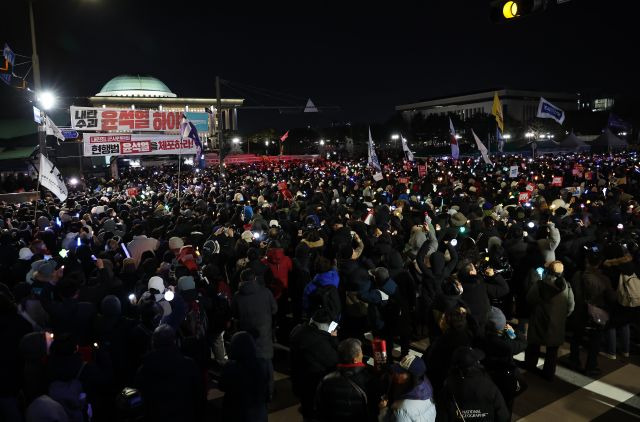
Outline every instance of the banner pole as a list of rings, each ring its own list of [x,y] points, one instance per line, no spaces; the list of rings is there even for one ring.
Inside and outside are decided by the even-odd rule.
[[[180,198],[180,193],[181,173],[181,156],[182,142],[181,140],[180,152],[179,150],[178,169],[178,175],[177,188],[178,192],[177,193],[177,198],[179,204]]]
[[[40,181],[41,163],[42,159],[40,155],[39,159],[38,178],[36,192],[37,192],[37,196],[35,200],[34,211],[34,228],[37,224],[37,214],[38,202],[40,194],[39,195]]]

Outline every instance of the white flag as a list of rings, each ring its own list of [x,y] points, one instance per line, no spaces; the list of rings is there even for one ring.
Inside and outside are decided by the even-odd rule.
[[[65,183],[59,171],[44,155],[40,154],[39,173],[39,183],[48,189],[57,197],[62,201],[65,201],[68,195],[68,191]]]
[[[548,101],[541,97],[540,100],[537,112],[537,118],[550,118],[554,120],[560,124],[563,124],[565,118],[565,114],[563,110],[555,106]]]
[[[374,143],[372,139],[371,132],[369,127],[368,153],[368,165],[375,169],[377,173],[381,173],[381,168],[379,162],[375,149]]]
[[[59,140],[63,141],[66,139],[61,131],[48,116],[45,116],[45,122],[46,134],[55,136]]]
[[[472,129],[472,133],[476,142],[478,149],[480,152],[485,163],[488,164],[492,164],[492,163],[488,155],[488,151],[487,149]]]
[[[414,157],[408,146],[406,138],[402,137],[401,136],[403,150],[406,156],[407,160],[412,162],[414,161]]]

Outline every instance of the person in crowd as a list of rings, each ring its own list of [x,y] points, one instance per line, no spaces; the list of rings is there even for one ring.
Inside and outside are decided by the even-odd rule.
[[[377,400],[381,394],[381,386],[375,371],[363,362],[362,342],[354,338],[347,338],[339,343],[337,348],[338,360],[337,369],[324,377],[317,389],[315,400],[315,405],[318,419],[323,422],[371,421],[377,420],[378,410]]]
[[[269,363],[266,359],[257,357],[257,351],[255,339],[252,335],[244,331],[239,331],[232,336],[229,351],[229,360],[223,367],[219,382],[219,388],[225,392],[223,407],[223,420],[234,422],[267,422],[267,406],[270,396],[270,389],[269,384],[271,376]]]
[[[381,409],[379,420],[393,422],[413,421],[436,422],[436,409],[432,387],[429,380],[425,377],[426,367],[422,359],[414,355],[405,355],[400,362],[393,365],[392,370],[391,383],[387,397],[383,397],[379,405]]]
[[[195,362],[181,354],[176,343],[176,331],[168,325],[162,324],[154,330],[152,338],[152,351],[144,357],[142,364],[137,372],[134,384],[140,390],[144,409],[145,419],[157,421],[203,421],[205,402],[206,398],[203,379]]]
[[[553,261],[546,269],[542,269],[540,279],[534,283],[527,294],[527,301],[532,308],[531,317],[527,334],[528,345],[526,350],[525,361],[527,369],[533,372],[537,372],[537,364],[540,353],[540,345],[546,346],[545,362],[542,371],[542,376],[551,382],[555,377],[558,349],[565,339],[565,330],[567,318],[573,311],[575,306],[573,291],[570,285],[563,276],[564,266],[560,261]]]
[[[600,371],[597,358],[609,316],[608,310],[615,302],[615,293],[612,288],[611,281],[599,270],[603,260],[598,245],[590,245],[585,256],[584,270],[576,272],[573,277],[571,284],[574,294],[575,308],[567,325],[572,331],[570,339],[570,354],[568,358],[563,358],[562,363],[572,369],[581,371],[590,376],[598,375]],[[588,339],[587,346],[587,359],[583,368],[580,357],[580,349],[585,333]]]
[[[252,270],[246,269],[241,274],[240,278],[241,282],[238,291],[233,297],[231,307],[233,316],[239,330],[246,331],[254,336],[256,343],[257,352],[256,357],[266,359],[270,362],[273,357],[273,338],[272,323],[273,317],[277,312],[277,304],[271,292],[266,287],[259,285]]]
[[[479,332],[482,333],[488,318],[489,312],[491,306],[490,299],[497,299],[509,294],[509,287],[504,279],[500,274],[496,274],[493,268],[487,267],[481,274],[473,263],[469,263],[462,268],[458,274],[463,291],[460,298],[467,304],[472,315],[476,321],[478,326]]]
[[[499,308],[491,307],[486,328],[485,336],[477,340],[477,347],[486,354],[482,364],[500,391],[511,414],[515,397],[523,392],[527,387],[519,372],[513,357],[526,350],[527,342],[523,337],[519,337],[511,326],[507,324],[505,315]]]
[[[500,391],[488,375],[480,362],[485,358],[484,352],[466,345],[455,350],[452,357],[452,367],[449,375],[446,380],[443,391],[439,399],[438,416],[438,421],[475,420],[506,422],[510,420],[510,414]]]
[[[337,343],[337,326],[330,313],[324,309],[318,309],[313,315],[309,323],[303,323],[294,328],[291,333],[290,344],[291,375],[293,392],[299,399],[301,404],[300,411],[305,420],[315,418],[315,409],[314,405],[316,390],[323,377],[335,369],[338,362]]]

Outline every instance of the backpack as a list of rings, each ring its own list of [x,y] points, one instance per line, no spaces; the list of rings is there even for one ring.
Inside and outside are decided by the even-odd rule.
[[[625,307],[636,307],[640,306],[640,280],[637,275],[634,273],[630,275],[620,274],[617,292],[617,299],[619,304]]]
[[[345,308],[345,316],[356,319],[366,317],[368,314],[368,303],[361,300],[358,296],[359,292],[355,291],[346,291]]]
[[[197,299],[188,303],[188,310],[185,319],[182,324],[181,329],[182,336],[185,338],[191,338],[202,339],[206,337],[208,326],[208,319],[206,313]]]
[[[397,291],[395,295],[390,295],[379,289],[378,290],[381,294],[383,301],[377,305],[376,309],[384,324],[385,329],[394,329],[397,325],[402,314],[402,308]]]
[[[74,378],[68,381],[63,381],[57,380],[52,382],[49,387],[48,395],[62,406],[67,414],[70,422],[85,422],[85,412],[87,405],[86,396],[79,378],[87,362],[82,362],[80,369]]]
[[[309,297],[309,317],[319,309],[326,309],[332,317],[334,321],[337,321],[341,312],[341,304],[339,295],[336,287],[329,285],[321,285],[316,281],[312,281],[316,288]]]

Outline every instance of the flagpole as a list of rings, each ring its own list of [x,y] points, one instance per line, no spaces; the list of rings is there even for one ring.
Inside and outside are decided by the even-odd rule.
[[[37,211],[39,196],[40,180],[41,162],[42,158],[40,157],[39,157],[38,178],[36,191],[37,195],[35,200],[34,211],[34,228],[37,224],[37,220],[36,219],[37,215]]]

